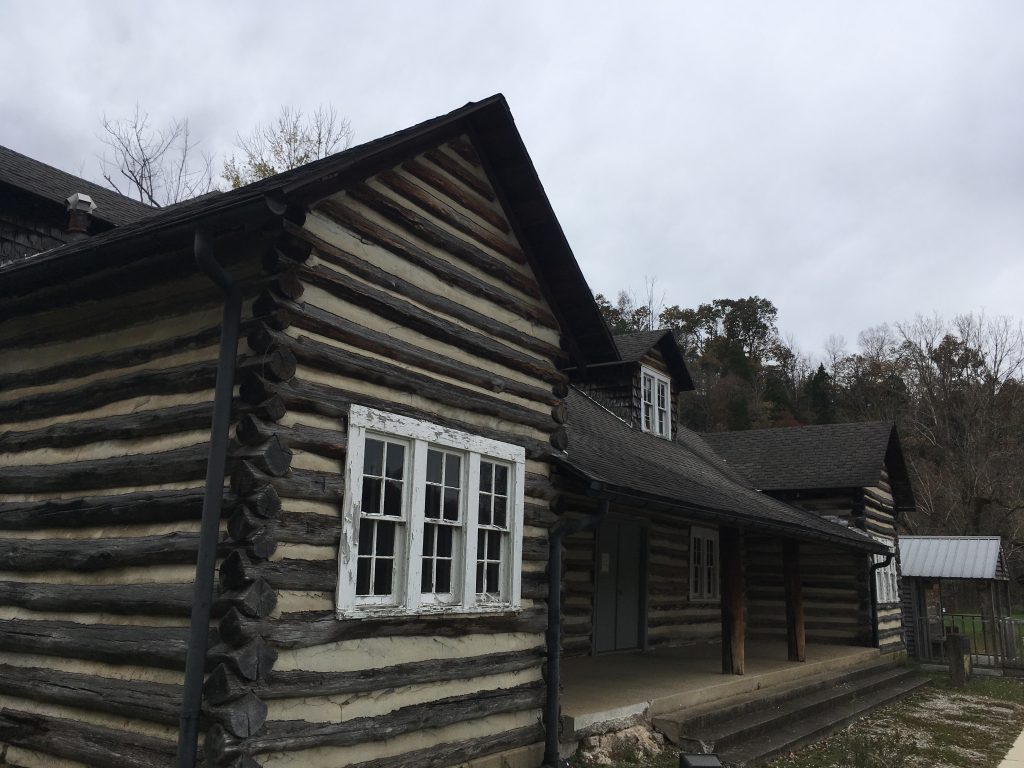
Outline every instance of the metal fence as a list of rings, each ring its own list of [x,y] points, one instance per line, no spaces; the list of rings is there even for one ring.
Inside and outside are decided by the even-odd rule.
[[[945,638],[952,634],[964,635],[970,639],[973,665],[983,667],[1006,668],[1024,668],[1024,619],[1006,618],[967,614],[946,614],[941,618],[918,618],[914,625],[915,636],[913,641],[918,657],[927,661],[945,661]]]

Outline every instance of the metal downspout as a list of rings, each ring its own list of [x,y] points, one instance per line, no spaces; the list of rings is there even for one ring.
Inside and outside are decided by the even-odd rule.
[[[194,240],[195,260],[202,271],[221,288],[225,297],[216,381],[214,406],[192,606],[176,764],[177,768],[194,768],[196,763],[198,732],[213,593],[219,526],[223,496],[236,358],[241,310],[241,293],[238,286],[215,259],[209,235],[201,230],[196,230]]]
[[[562,541],[567,536],[596,527],[609,509],[609,499],[602,499],[597,513],[589,517],[566,522],[560,522],[552,529],[549,541],[547,645],[547,692],[545,706],[545,749],[543,765],[547,768],[562,768],[568,764],[559,757],[559,739],[561,632],[561,597]]]
[[[876,577],[877,571],[890,565],[895,556],[895,552],[890,552],[881,562],[873,563],[869,569],[869,580],[871,615],[872,647],[879,647],[878,613],[877,594],[877,581]]]

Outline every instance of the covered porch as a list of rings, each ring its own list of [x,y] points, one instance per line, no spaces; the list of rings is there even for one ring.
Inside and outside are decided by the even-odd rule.
[[[722,675],[722,649],[719,641],[602,656],[569,657],[563,661],[561,710],[563,739],[568,740],[606,729],[610,724],[643,720],[648,721],[663,715],[727,700],[760,691],[780,691],[789,686],[802,686],[821,680],[836,678],[883,661],[877,648],[831,644],[807,644],[804,662],[788,661],[786,641],[757,640],[746,643],[745,673],[741,675]]]

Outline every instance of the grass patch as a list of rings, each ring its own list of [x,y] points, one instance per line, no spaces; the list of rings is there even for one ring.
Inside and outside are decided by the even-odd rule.
[[[770,764],[772,768],[957,768],[966,764],[976,768],[996,768],[1024,727],[1024,681],[1010,678],[974,677],[966,689],[955,689],[946,673],[934,673],[932,677],[933,687],[881,710],[828,739]]]

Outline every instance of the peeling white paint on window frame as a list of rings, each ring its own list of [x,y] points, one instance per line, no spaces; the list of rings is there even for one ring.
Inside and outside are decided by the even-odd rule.
[[[338,619],[439,614],[465,615],[514,612],[521,608],[522,547],[526,456],[523,447],[459,431],[422,420],[352,404],[348,420],[348,448],[346,457],[341,539],[339,547],[339,575],[336,593],[336,615]],[[359,504],[366,433],[407,441],[411,447],[408,516],[400,551],[396,547],[395,598],[387,604],[358,601],[356,594],[356,576],[359,524]],[[421,557],[427,448],[433,446],[463,452],[469,465],[465,508],[465,532],[462,538],[460,583],[461,601],[449,603],[424,601],[420,593]],[[476,541],[476,511],[473,503],[479,492],[479,467],[481,458],[510,463],[509,558],[501,580],[508,599],[498,600],[475,593]]]

